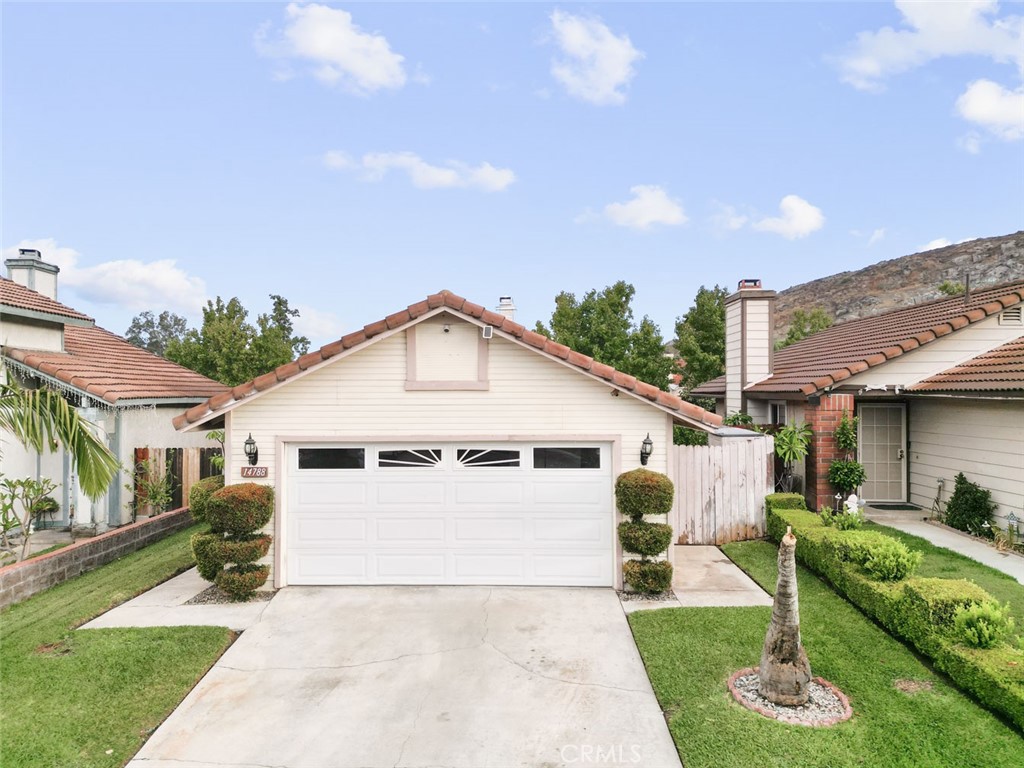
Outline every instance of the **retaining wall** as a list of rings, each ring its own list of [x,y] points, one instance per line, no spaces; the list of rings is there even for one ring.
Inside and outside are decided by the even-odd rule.
[[[17,603],[37,593],[123,556],[187,527],[193,523],[189,510],[184,507],[134,524],[127,525],[92,538],[81,540],[53,552],[0,568],[0,609]]]

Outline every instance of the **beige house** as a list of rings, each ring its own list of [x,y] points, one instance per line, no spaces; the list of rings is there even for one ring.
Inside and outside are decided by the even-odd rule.
[[[3,459],[2,474],[9,478],[50,479],[58,485],[53,497],[60,503],[60,512],[48,523],[60,526],[75,525],[116,526],[130,521],[132,494],[124,486],[132,481],[136,447],[184,448],[210,446],[203,433],[181,435],[171,427],[171,418],[185,406],[200,402],[225,388],[221,384],[136,347],[97,325],[93,319],[57,300],[59,267],[43,262],[37,250],[22,250],[19,256],[5,261],[10,278],[0,278],[0,338],[3,381],[13,380],[26,388],[47,387],[60,391],[100,433],[123,467],[102,499],[91,500],[80,491],[69,454],[64,451],[40,454],[27,450],[10,435],[0,430],[0,449]]]
[[[617,585],[621,578],[613,495],[613,481],[621,472],[641,466],[666,473],[674,423],[715,432],[722,418],[536,334],[512,319],[508,301],[493,312],[444,290],[267,374],[191,408],[174,421],[182,432],[223,425],[227,435],[226,479],[231,484],[253,479],[276,489],[274,584],[426,584]],[[644,443],[649,440],[650,456],[640,459]]]
[[[1000,527],[1006,527],[1009,516],[1024,517],[1024,280],[1000,285],[839,324],[781,350],[771,349],[774,291],[763,290],[758,281],[743,281],[726,302],[726,375],[699,387],[692,394],[716,397],[718,413],[748,412],[759,425],[807,421],[815,433],[804,469],[806,497],[811,508],[833,503],[826,469],[836,454],[831,434],[844,409],[859,417],[858,458],[868,473],[860,494],[872,503],[912,504],[929,511],[935,499],[948,502],[957,472],[991,491]]]

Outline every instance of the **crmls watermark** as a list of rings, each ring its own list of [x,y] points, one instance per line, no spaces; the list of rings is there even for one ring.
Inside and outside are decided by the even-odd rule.
[[[599,745],[583,744],[581,745],[565,745],[560,750],[560,756],[562,761],[567,764],[594,765],[613,765],[638,764],[642,759],[642,750],[640,745]]]

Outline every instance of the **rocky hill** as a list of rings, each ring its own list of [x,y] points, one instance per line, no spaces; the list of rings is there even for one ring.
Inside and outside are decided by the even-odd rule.
[[[969,273],[971,289],[1012,281],[1024,279],[1024,230],[1010,235],[975,240],[881,262],[859,270],[845,272],[794,286],[779,292],[776,307],[776,339],[784,337],[793,312],[798,309],[810,310],[819,305],[832,315],[837,323],[883,312],[916,303],[941,297],[937,286],[947,280],[964,283]]]

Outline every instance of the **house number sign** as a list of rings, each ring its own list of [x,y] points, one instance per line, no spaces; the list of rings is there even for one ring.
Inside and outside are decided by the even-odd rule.
[[[268,478],[268,468],[265,466],[243,466],[241,469],[241,478]]]

